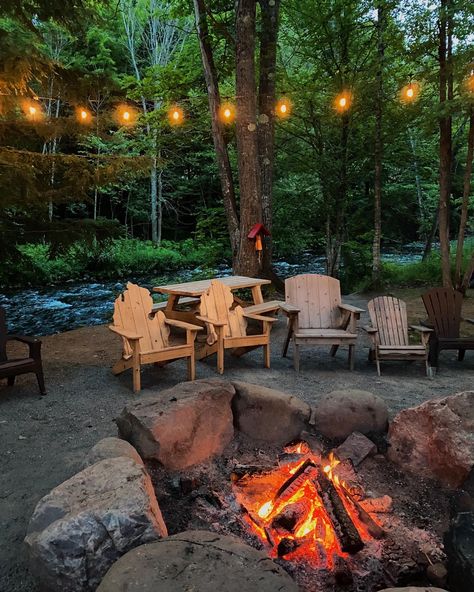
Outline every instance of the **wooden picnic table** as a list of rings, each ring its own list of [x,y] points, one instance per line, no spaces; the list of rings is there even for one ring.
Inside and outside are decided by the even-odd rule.
[[[201,295],[207,291],[210,286],[211,279],[210,279],[154,287],[153,291],[165,294],[168,294],[168,300],[163,311],[167,317],[191,322],[195,312],[188,312],[177,309],[181,300],[186,299],[186,304],[193,304],[190,298],[196,298],[195,304],[198,305]],[[232,291],[242,289],[251,289],[253,301],[254,305],[259,305],[264,303],[261,289],[262,285],[271,284],[269,279],[253,278],[242,276],[227,276],[220,278],[215,278],[224,284],[230,287]]]

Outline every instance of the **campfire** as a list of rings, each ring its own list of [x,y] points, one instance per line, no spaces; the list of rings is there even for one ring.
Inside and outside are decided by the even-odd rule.
[[[259,466],[237,467],[233,474],[233,491],[240,505],[249,528],[269,550],[269,555],[292,561],[302,559],[319,569],[333,569],[336,563],[347,560],[368,545],[384,536],[384,531],[364,505],[362,487],[356,482],[345,479],[343,475],[348,470],[333,453],[326,460],[312,451],[305,441],[286,447],[280,456],[278,466],[267,469]],[[373,508],[375,500],[370,500]]]

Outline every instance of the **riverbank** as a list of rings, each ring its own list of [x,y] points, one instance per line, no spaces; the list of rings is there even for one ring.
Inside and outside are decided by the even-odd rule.
[[[104,326],[94,326],[45,337],[43,341],[43,355],[48,396],[39,398],[34,375],[18,377],[15,387],[0,386],[0,432],[2,444],[0,495],[0,555],[3,564],[0,573],[0,590],[11,592],[39,592],[29,572],[22,544],[28,522],[36,504],[43,495],[77,471],[87,450],[101,438],[117,434],[114,419],[133,397],[129,372],[115,378],[109,369],[120,355],[121,341]],[[382,365],[382,377],[377,377],[374,364],[367,361],[369,342],[362,331],[356,352],[356,370],[350,373],[347,367],[347,351],[341,348],[335,358],[331,358],[326,348],[302,350],[301,373],[294,373],[291,359],[281,358],[280,351],[286,328],[285,321],[280,317],[272,332],[271,370],[262,368],[262,352],[257,350],[239,359],[227,355],[225,377],[278,388],[313,403],[324,393],[341,388],[359,388],[372,391],[385,399],[392,416],[402,409],[413,406],[429,399],[472,388],[474,381],[474,352],[467,352],[463,363],[456,362],[455,352],[442,352],[440,370],[434,379],[425,378],[423,364],[386,363]],[[186,377],[186,362],[178,361],[163,368],[148,366],[143,371],[143,391],[139,396],[144,397],[152,390],[169,388]],[[410,290],[396,293],[407,300],[410,322],[418,322],[424,313],[418,291]],[[197,364],[197,378],[217,376],[215,357]],[[345,301],[366,309],[367,296],[351,295]],[[465,316],[474,316],[474,295],[471,291],[465,303]],[[367,315],[363,314],[361,325],[367,324]]]

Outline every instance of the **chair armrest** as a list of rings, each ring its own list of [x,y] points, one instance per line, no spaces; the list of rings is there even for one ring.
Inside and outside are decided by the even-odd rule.
[[[369,334],[374,334],[378,332],[378,329],[370,326],[364,326],[361,328]]]
[[[284,302],[283,301],[280,305],[280,309],[286,314],[296,314],[300,312],[299,308],[291,304]]]
[[[357,313],[359,314],[365,312],[365,310],[354,306],[343,303],[342,303],[338,305],[339,308],[347,311],[353,313]]]
[[[243,315],[244,317],[260,321],[273,322],[275,322],[277,319],[273,317],[269,317],[252,313],[246,313],[244,309]]]
[[[226,324],[227,323],[223,322],[208,318],[200,315],[196,315],[196,318],[206,323],[208,323],[218,327],[225,326]]]
[[[135,341],[140,339],[143,335],[136,334],[130,331],[111,325],[107,327],[112,331],[127,339],[131,341]]]
[[[165,319],[165,323],[168,325],[178,327],[187,330],[195,331],[199,331],[203,330],[203,327],[195,325],[185,322],[173,319],[167,319],[169,318]]]
[[[426,326],[418,325],[410,325],[410,329],[417,331],[421,333],[430,333],[434,331],[434,329]]]

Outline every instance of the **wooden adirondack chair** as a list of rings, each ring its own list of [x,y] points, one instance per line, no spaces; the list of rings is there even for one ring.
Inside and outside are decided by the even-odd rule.
[[[307,274],[285,279],[285,303],[280,306],[282,311],[288,316],[288,333],[284,344],[282,356],[286,356],[290,340],[293,340],[294,350],[294,368],[299,372],[299,345],[331,345],[331,356],[335,355],[339,345],[349,345],[349,360],[350,370],[354,369],[354,352],[357,336],[357,322],[363,309],[341,303],[340,283],[337,279],[327,276],[315,274]]]
[[[131,368],[133,372],[133,386],[134,392],[140,391],[141,387],[140,369],[142,364],[169,362],[181,358],[188,358],[188,380],[195,380],[195,363],[194,344],[197,332],[203,327],[176,320],[166,318],[163,312],[152,313],[153,302],[148,290],[128,282],[127,289],[115,301],[113,318],[114,324],[109,326],[110,330],[121,336],[123,341],[123,351],[122,358],[114,366],[112,370],[115,375]],[[169,337],[170,327],[177,327],[186,330],[186,343],[182,345],[170,345]]]
[[[206,357],[217,352],[217,369],[221,375],[224,371],[224,350],[234,348],[236,355],[241,355],[252,349],[262,346],[264,353],[264,364],[266,368],[270,368],[270,334],[272,323],[277,319],[248,311],[240,305],[236,305],[231,289],[218,280],[212,280],[209,288],[201,297],[200,313],[196,318],[205,323],[207,330],[206,344],[199,358]],[[256,334],[247,334],[247,322],[249,318],[263,323],[263,332]]]
[[[380,377],[380,361],[385,360],[394,360],[405,361],[418,360],[425,361],[426,373],[430,376],[430,368],[428,362],[428,350],[427,345],[431,329],[426,327],[414,325],[410,328],[420,332],[422,345],[409,345],[406,305],[404,301],[388,296],[382,296],[373,299],[367,304],[372,326],[364,328],[372,339],[373,347],[369,356],[370,360],[375,358],[378,373]]]
[[[7,333],[7,326],[4,308],[0,308],[0,379],[7,378],[7,384],[10,386],[14,385],[16,375],[31,373],[35,373],[41,395],[46,395],[41,355],[41,341],[34,337],[15,335]],[[7,354],[7,342],[16,341],[28,345],[29,349],[28,357],[8,359]]]
[[[474,324],[474,319],[463,319],[461,313],[463,297],[461,293],[449,288],[433,288],[421,296],[428,316],[429,324],[434,328],[430,340],[429,358],[431,366],[438,367],[439,361],[439,354],[441,350],[458,350],[458,360],[463,361],[466,350],[474,350],[474,337],[461,337],[460,332],[461,320]]]

